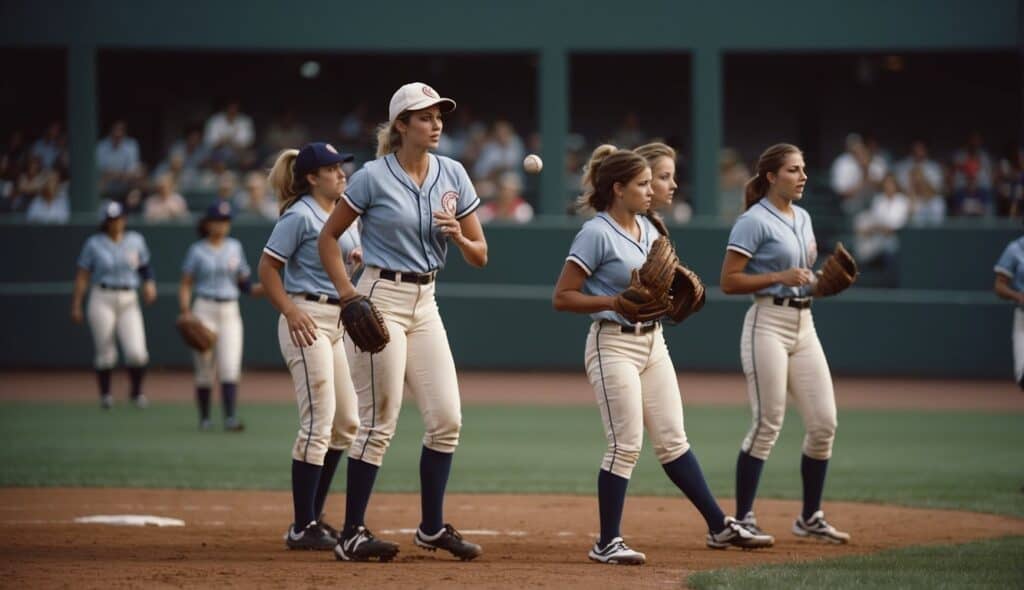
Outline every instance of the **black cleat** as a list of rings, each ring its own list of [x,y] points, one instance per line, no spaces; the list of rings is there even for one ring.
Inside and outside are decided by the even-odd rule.
[[[331,550],[337,543],[337,539],[325,533],[317,522],[313,521],[300,531],[296,531],[294,525],[290,526],[284,537],[285,542],[288,549],[297,550]]]
[[[365,526],[359,526],[349,537],[339,540],[334,549],[336,559],[343,561],[366,561],[375,558],[382,562],[389,562],[399,553],[399,547],[396,543],[378,539]]]
[[[413,542],[418,546],[429,551],[440,549],[448,551],[461,560],[468,561],[480,556],[483,552],[481,546],[464,540],[461,534],[451,524],[445,524],[443,529],[433,537],[426,536],[418,527]]]

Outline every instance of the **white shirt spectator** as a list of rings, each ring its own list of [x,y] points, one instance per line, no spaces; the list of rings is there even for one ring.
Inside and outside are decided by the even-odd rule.
[[[154,194],[147,198],[144,205],[144,217],[146,221],[153,222],[158,222],[174,220],[186,220],[190,218],[187,202],[180,194],[174,192],[167,194]]]
[[[853,222],[857,233],[857,256],[866,262],[873,260],[881,254],[895,254],[899,246],[897,231],[906,226],[910,213],[910,199],[902,193],[897,192],[890,194],[880,193],[874,196],[869,209],[858,214]]]
[[[894,172],[901,188],[905,190],[910,190],[911,182],[911,172],[915,166],[920,167],[924,178],[935,191],[941,191],[943,187],[944,177],[942,167],[935,161],[928,159],[921,161],[916,160],[910,156],[897,163],[894,167]]]
[[[254,137],[253,123],[251,118],[241,113],[236,114],[233,119],[229,119],[226,113],[222,112],[213,115],[206,123],[204,135],[204,142],[211,147],[226,143],[235,148],[247,148],[253,143]]]
[[[68,195],[65,189],[61,187],[53,198],[48,200],[42,195],[35,196],[29,206],[26,213],[26,218],[28,222],[46,224],[64,224],[68,223],[70,216],[70,208]]]
[[[831,186],[836,193],[845,194],[858,188],[865,181],[863,170],[855,157],[848,152],[843,152],[833,163],[831,170]],[[868,168],[868,180],[874,183],[879,183],[886,174],[887,169],[884,159],[876,155],[870,161]]]
[[[140,157],[138,144],[136,140],[130,137],[124,137],[116,143],[108,136],[99,142],[96,149],[96,159],[99,170],[104,173],[129,174],[137,172],[140,164]]]

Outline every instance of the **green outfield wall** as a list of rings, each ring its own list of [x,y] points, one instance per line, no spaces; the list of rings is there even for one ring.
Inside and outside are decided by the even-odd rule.
[[[901,261],[907,284],[899,289],[854,288],[840,296],[815,302],[814,316],[832,368],[836,373],[973,377],[1010,377],[1012,368],[1010,338],[1012,307],[992,294],[992,265],[1005,244],[1021,234],[1016,225],[983,226],[903,231]],[[552,311],[549,296],[580,220],[542,221],[528,227],[489,226],[490,264],[483,270],[469,268],[454,252],[438,286],[439,302],[457,362],[461,367],[519,369],[581,369],[587,318]],[[0,300],[11,313],[1,336],[0,367],[89,367],[93,347],[87,328],[69,323],[69,303],[75,258],[94,225],[78,224],[59,228],[15,225],[0,227],[0,248],[11,254],[0,280]],[[684,370],[739,370],[739,334],[749,297],[725,296],[712,287],[706,308],[683,325],[665,330],[676,366]],[[195,234],[192,224],[137,227],[149,243],[160,288],[159,301],[144,312],[153,365],[184,368],[191,360],[175,331],[176,284],[182,259]],[[683,259],[700,273],[710,286],[716,285],[728,231],[726,225],[710,224],[676,228],[672,234]],[[245,364],[251,367],[282,367],[276,333],[277,316],[267,301],[246,299],[242,305],[245,328]],[[232,233],[243,242],[254,269],[270,225],[237,223]]]

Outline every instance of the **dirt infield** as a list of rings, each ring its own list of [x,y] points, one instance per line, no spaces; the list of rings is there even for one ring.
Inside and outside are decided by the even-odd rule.
[[[775,548],[753,552],[709,550],[703,544],[704,527],[695,510],[684,499],[639,497],[628,499],[623,529],[633,547],[647,553],[649,564],[641,569],[588,563],[586,553],[597,529],[595,499],[569,496],[531,495],[451,495],[446,516],[486,550],[483,557],[468,564],[417,549],[410,540],[420,512],[417,495],[377,494],[367,517],[379,536],[399,541],[402,553],[390,564],[336,562],[331,553],[286,551],[281,537],[290,518],[291,502],[286,492],[249,492],[54,488],[0,490],[0,532],[5,540],[0,549],[0,574],[6,587],[215,587],[228,588],[259,587],[282,588],[302,587],[541,588],[679,588],[692,571],[724,567],[808,560],[873,552],[908,545],[967,541],[999,536],[1024,534],[1024,521],[1000,516],[830,502],[830,519],[852,532],[854,543],[842,547],[799,540],[788,531],[799,503],[763,500],[758,505],[760,522],[778,538]],[[144,514],[184,519],[185,527],[132,527],[73,523],[76,517],[115,514]],[[331,498],[328,508],[340,511],[344,498],[340,494]]]
[[[837,377],[834,382],[839,408],[910,409],[965,409],[1024,412],[1024,395],[1011,380],[961,380]],[[459,372],[460,387],[464,403],[539,404],[594,404],[593,392],[583,373],[505,372]],[[93,373],[83,371],[60,371],[52,372],[7,372],[0,384],[0,400],[51,400],[94,401],[96,397]],[[740,374],[681,373],[678,378],[685,405],[744,405],[748,404],[744,377]],[[285,371],[250,371],[245,374],[241,387],[241,401],[270,401],[291,402],[295,399],[290,378]],[[182,371],[155,371],[147,378],[146,395],[156,401],[190,401],[193,395],[191,373]],[[127,377],[119,370],[114,379],[115,397],[127,397]]]

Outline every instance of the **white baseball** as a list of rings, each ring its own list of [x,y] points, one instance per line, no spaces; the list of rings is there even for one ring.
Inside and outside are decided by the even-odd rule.
[[[539,156],[535,154],[528,154],[523,161],[523,166],[526,172],[532,174],[537,174],[543,169],[543,162]]]

